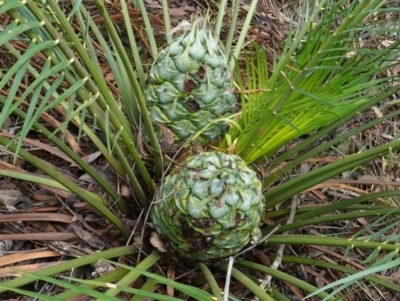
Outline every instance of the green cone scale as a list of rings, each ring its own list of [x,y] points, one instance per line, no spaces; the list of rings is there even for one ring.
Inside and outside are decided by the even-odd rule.
[[[232,114],[236,103],[236,98],[233,92],[233,87],[229,65],[224,55],[213,38],[212,33],[204,28],[193,26],[191,30],[186,31],[183,35],[175,37],[170,45],[162,50],[150,71],[146,93],[147,107],[159,138],[163,137],[162,124],[172,132],[174,142],[185,141],[209,125],[198,138],[197,143],[206,144],[218,138],[228,130],[228,123],[220,120]]]
[[[254,171],[250,169],[239,156],[215,152],[204,152],[190,157],[168,175],[156,193],[156,198],[151,213],[151,218],[156,229],[168,246],[179,256],[201,261],[222,258],[238,253],[242,248],[252,240],[256,240],[260,234],[259,226],[260,222],[260,216],[263,210],[263,198],[261,184]]]

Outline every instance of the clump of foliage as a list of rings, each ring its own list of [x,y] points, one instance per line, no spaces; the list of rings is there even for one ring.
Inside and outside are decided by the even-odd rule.
[[[156,114],[147,108],[158,110],[161,105],[157,102],[166,90],[151,89],[145,102],[146,76],[128,6],[124,0],[120,2],[126,35],[119,34],[102,0],[93,1],[103,22],[100,29],[82,2],[73,2],[65,14],[58,1],[14,0],[0,3],[0,15],[7,14],[11,19],[0,33],[0,45],[14,63],[0,73],[0,107],[0,125],[3,129],[9,120],[24,120],[20,130],[13,134],[0,135],[0,145],[36,173],[19,168],[0,168],[0,175],[44,186],[63,198],[74,196],[88,204],[121,242],[129,244],[73,259],[30,273],[0,283],[0,293],[10,291],[45,300],[68,300],[82,294],[104,300],[120,300],[115,297],[122,295],[131,300],[150,298],[158,300],[220,300],[241,297],[228,287],[232,278],[259,300],[289,300],[284,288],[270,286],[270,282],[290,284],[303,294],[312,294],[323,300],[332,300],[344,297],[347,288],[360,279],[398,293],[400,287],[373,274],[399,265],[397,235],[383,241],[379,238],[398,225],[397,216],[400,211],[397,207],[375,205],[373,200],[398,196],[400,191],[393,189],[345,199],[319,206],[298,208],[298,194],[320,183],[382,157],[393,159],[400,148],[400,142],[395,139],[383,145],[364,150],[298,175],[293,174],[304,161],[320,155],[329,148],[400,113],[396,110],[321,143],[321,138],[388,97],[400,91],[398,76],[385,72],[399,66],[400,40],[392,36],[399,28],[383,18],[388,12],[399,14],[399,9],[385,5],[386,1],[324,1],[304,5],[297,28],[288,37],[280,58],[273,62],[273,71],[269,71],[265,51],[258,45],[242,48],[257,2],[252,0],[240,35],[231,54],[235,21],[226,41],[224,67],[234,70],[240,111],[226,110],[218,118],[214,114],[197,128],[181,135],[179,126],[169,133],[168,122],[155,118],[176,112],[176,105]],[[236,157],[258,172],[263,189],[263,212],[242,207],[237,219],[226,219],[236,225],[261,226],[253,235],[252,258],[246,252],[215,262],[188,261],[175,269],[193,268],[196,280],[189,285],[180,278],[174,279],[174,262],[162,243],[169,244],[168,239],[163,241],[154,233],[151,239],[147,217],[162,201],[182,214],[187,211],[185,199],[179,196],[177,201],[156,191],[166,186],[172,193],[176,181],[167,176],[171,169],[185,168],[177,177],[188,177],[193,154],[197,165],[205,156],[212,161],[213,169],[225,164],[216,154],[224,154],[229,158]],[[364,250],[363,271],[307,256],[284,255],[284,246],[305,246],[342,247],[345,251],[338,263],[356,249]],[[52,164],[24,147],[34,130],[59,156],[72,163],[78,174],[85,174],[96,185],[97,193],[72,179]],[[370,229],[383,221],[388,225],[371,235],[361,230],[349,237],[339,233],[322,236],[303,234],[306,227],[374,217]],[[315,267],[349,275],[322,290],[279,267],[280,263]],[[120,191],[87,159],[79,144],[82,140],[102,156],[108,167],[131,191],[130,198],[122,198]],[[66,276],[71,269],[91,264],[97,266],[99,259],[108,269],[106,274],[89,279]],[[189,234],[205,233],[202,214],[210,214],[217,222],[224,219],[216,215],[219,207],[205,201],[208,210],[196,210]],[[143,1],[137,1],[146,29],[150,54],[156,60],[158,50]],[[64,289],[52,296],[21,287],[39,279]],[[218,39],[227,2],[221,1],[214,31],[214,40]],[[245,186],[225,173],[229,185],[236,185],[231,197],[243,197]],[[199,101],[191,96],[182,103],[201,111],[208,98]],[[185,83],[192,83],[190,69],[177,69],[177,76]],[[115,85],[111,85],[101,71],[105,61],[114,75]],[[217,195],[210,180],[200,194]],[[167,3],[163,1],[166,32],[170,32]],[[154,126],[158,126],[167,138],[161,146]],[[183,234],[182,225],[170,223],[170,229]],[[172,98],[180,98],[196,89],[192,86]],[[194,43],[206,43],[194,29]],[[230,127],[211,135],[221,122]],[[216,275],[224,275],[224,294]],[[153,71],[150,83],[160,85],[159,80]],[[238,3],[231,8],[235,20],[239,9]],[[193,115],[182,116],[182,121],[193,121]],[[133,228],[125,221],[133,219],[138,221]],[[129,238],[132,232],[136,239],[132,246]],[[360,37],[377,42],[361,43]],[[248,227],[240,233],[249,238]],[[198,254],[207,255],[207,250],[200,248]],[[135,231],[137,227],[144,228],[139,236]],[[215,221],[207,220],[206,226],[215,225]],[[192,256],[203,261],[209,256]],[[216,244],[219,238],[215,236],[211,241]],[[189,187],[193,193],[196,181]],[[157,210],[152,219],[159,219]],[[167,44],[174,43],[168,35]],[[226,98],[228,94],[218,90]]]

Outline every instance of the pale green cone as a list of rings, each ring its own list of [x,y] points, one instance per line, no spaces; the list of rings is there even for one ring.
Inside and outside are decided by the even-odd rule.
[[[147,107],[159,138],[161,139],[163,135],[162,131],[158,125],[163,124],[171,131],[175,142],[185,141],[201,130],[207,125],[232,114],[236,103],[236,98],[233,92],[233,85],[231,77],[231,73],[228,62],[214,40],[211,32],[203,28],[199,29],[196,25],[191,30],[187,31],[182,35],[175,37],[172,43],[161,51],[149,74],[146,95]],[[197,142],[201,144],[206,144],[218,138],[228,130],[228,124],[225,120],[212,124],[198,137]]]
[[[156,193],[156,199],[151,212],[151,218],[158,232],[162,237],[165,243],[179,256],[201,261],[226,257],[237,253],[253,239],[258,239],[260,219],[263,208],[263,198],[261,184],[254,171],[250,169],[239,156],[215,152],[204,152],[190,157],[166,177]]]

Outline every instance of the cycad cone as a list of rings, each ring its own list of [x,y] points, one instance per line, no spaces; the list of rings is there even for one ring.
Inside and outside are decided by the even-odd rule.
[[[203,130],[196,140],[201,144],[206,144],[218,138],[228,130],[228,123],[222,119],[232,114],[236,103],[236,98],[233,92],[233,87],[229,65],[214,39],[211,32],[205,29],[205,25],[200,29],[194,25],[191,30],[187,31],[182,35],[175,38],[172,43],[161,51],[150,72],[146,94],[147,107],[159,138],[165,134],[162,129],[162,124],[171,131],[175,143],[184,142]]]
[[[157,192],[156,199],[151,212],[151,217],[157,231],[162,237],[164,241],[177,255],[191,259],[202,261],[227,257],[240,251],[251,239],[258,240],[260,233],[260,216],[263,210],[263,197],[261,189],[261,184],[254,171],[250,169],[239,156],[215,152],[205,152],[188,157],[185,162],[164,179]]]

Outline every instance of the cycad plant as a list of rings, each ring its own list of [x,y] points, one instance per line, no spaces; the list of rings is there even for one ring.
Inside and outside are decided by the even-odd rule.
[[[281,56],[270,58],[274,69],[269,71],[267,57],[262,47],[250,41],[244,46],[257,1],[251,1],[239,36],[234,39],[240,4],[236,0],[231,7],[224,0],[219,3],[215,22],[205,11],[202,23],[198,15],[171,30],[167,1],[163,1],[165,28],[164,45],[157,45],[144,1],[119,2],[124,27],[116,27],[109,7],[101,0],[90,2],[75,1],[67,5],[53,0],[45,1],[3,1],[0,12],[7,24],[0,33],[0,43],[3,56],[0,84],[1,127],[0,144],[9,156],[1,160],[0,173],[4,178],[28,181],[36,191],[57,195],[59,214],[36,215],[33,207],[30,212],[6,213],[7,221],[22,221],[26,227],[34,220],[57,221],[70,224],[68,233],[0,234],[3,240],[31,240],[51,250],[51,255],[32,250],[29,258],[11,255],[0,258],[0,277],[21,275],[0,283],[0,295],[11,291],[45,300],[72,300],[80,294],[103,300],[145,300],[213,300],[255,298],[262,300],[291,300],[291,291],[301,299],[310,293],[318,299],[335,300],[356,293],[356,287],[378,286],[390,292],[400,292],[400,286],[374,273],[389,272],[398,264],[398,235],[389,235],[398,224],[397,196],[400,191],[392,189],[305,207],[298,201],[301,192],[378,159],[385,160],[395,165],[400,144],[395,136],[389,143],[356,152],[298,175],[299,165],[323,155],[340,143],[399,114],[399,110],[391,109],[383,116],[329,138],[331,133],[355,117],[400,91],[399,79],[389,71],[399,67],[398,23],[387,20],[387,16],[399,16],[399,10],[383,1],[323,1],[302,5],[297,22],[292,27]],[[292,272],[299,265],[329,284],[322,271],[344,278],[323,290]],[[366,228],[348,233],[337,231],[318,236],[307,228],[340,225],[354,220],[362,221]],[[48,262],[32,272],[17,261],[62,255],[61,263]],[[224,12],[232,9],[233,20],[226,39],[220,37]],[[39,280],[54,284],[51,291],[36,291],[23,286]],[[139,11],[147,34],[142,42],[143,32],[131,17]],[[89,264],[95,269],[92,278],[74,272]],[[356,250],[361,258],[359,265],[347,266]],[[53,156],[29,150],[29,144],[42,149]],[[311,250],[331,254],[332,258],[316,255]],[[79,242],[61,242],[72,238],[80,238]],[[10,123],[18,129],[11,132]]]

